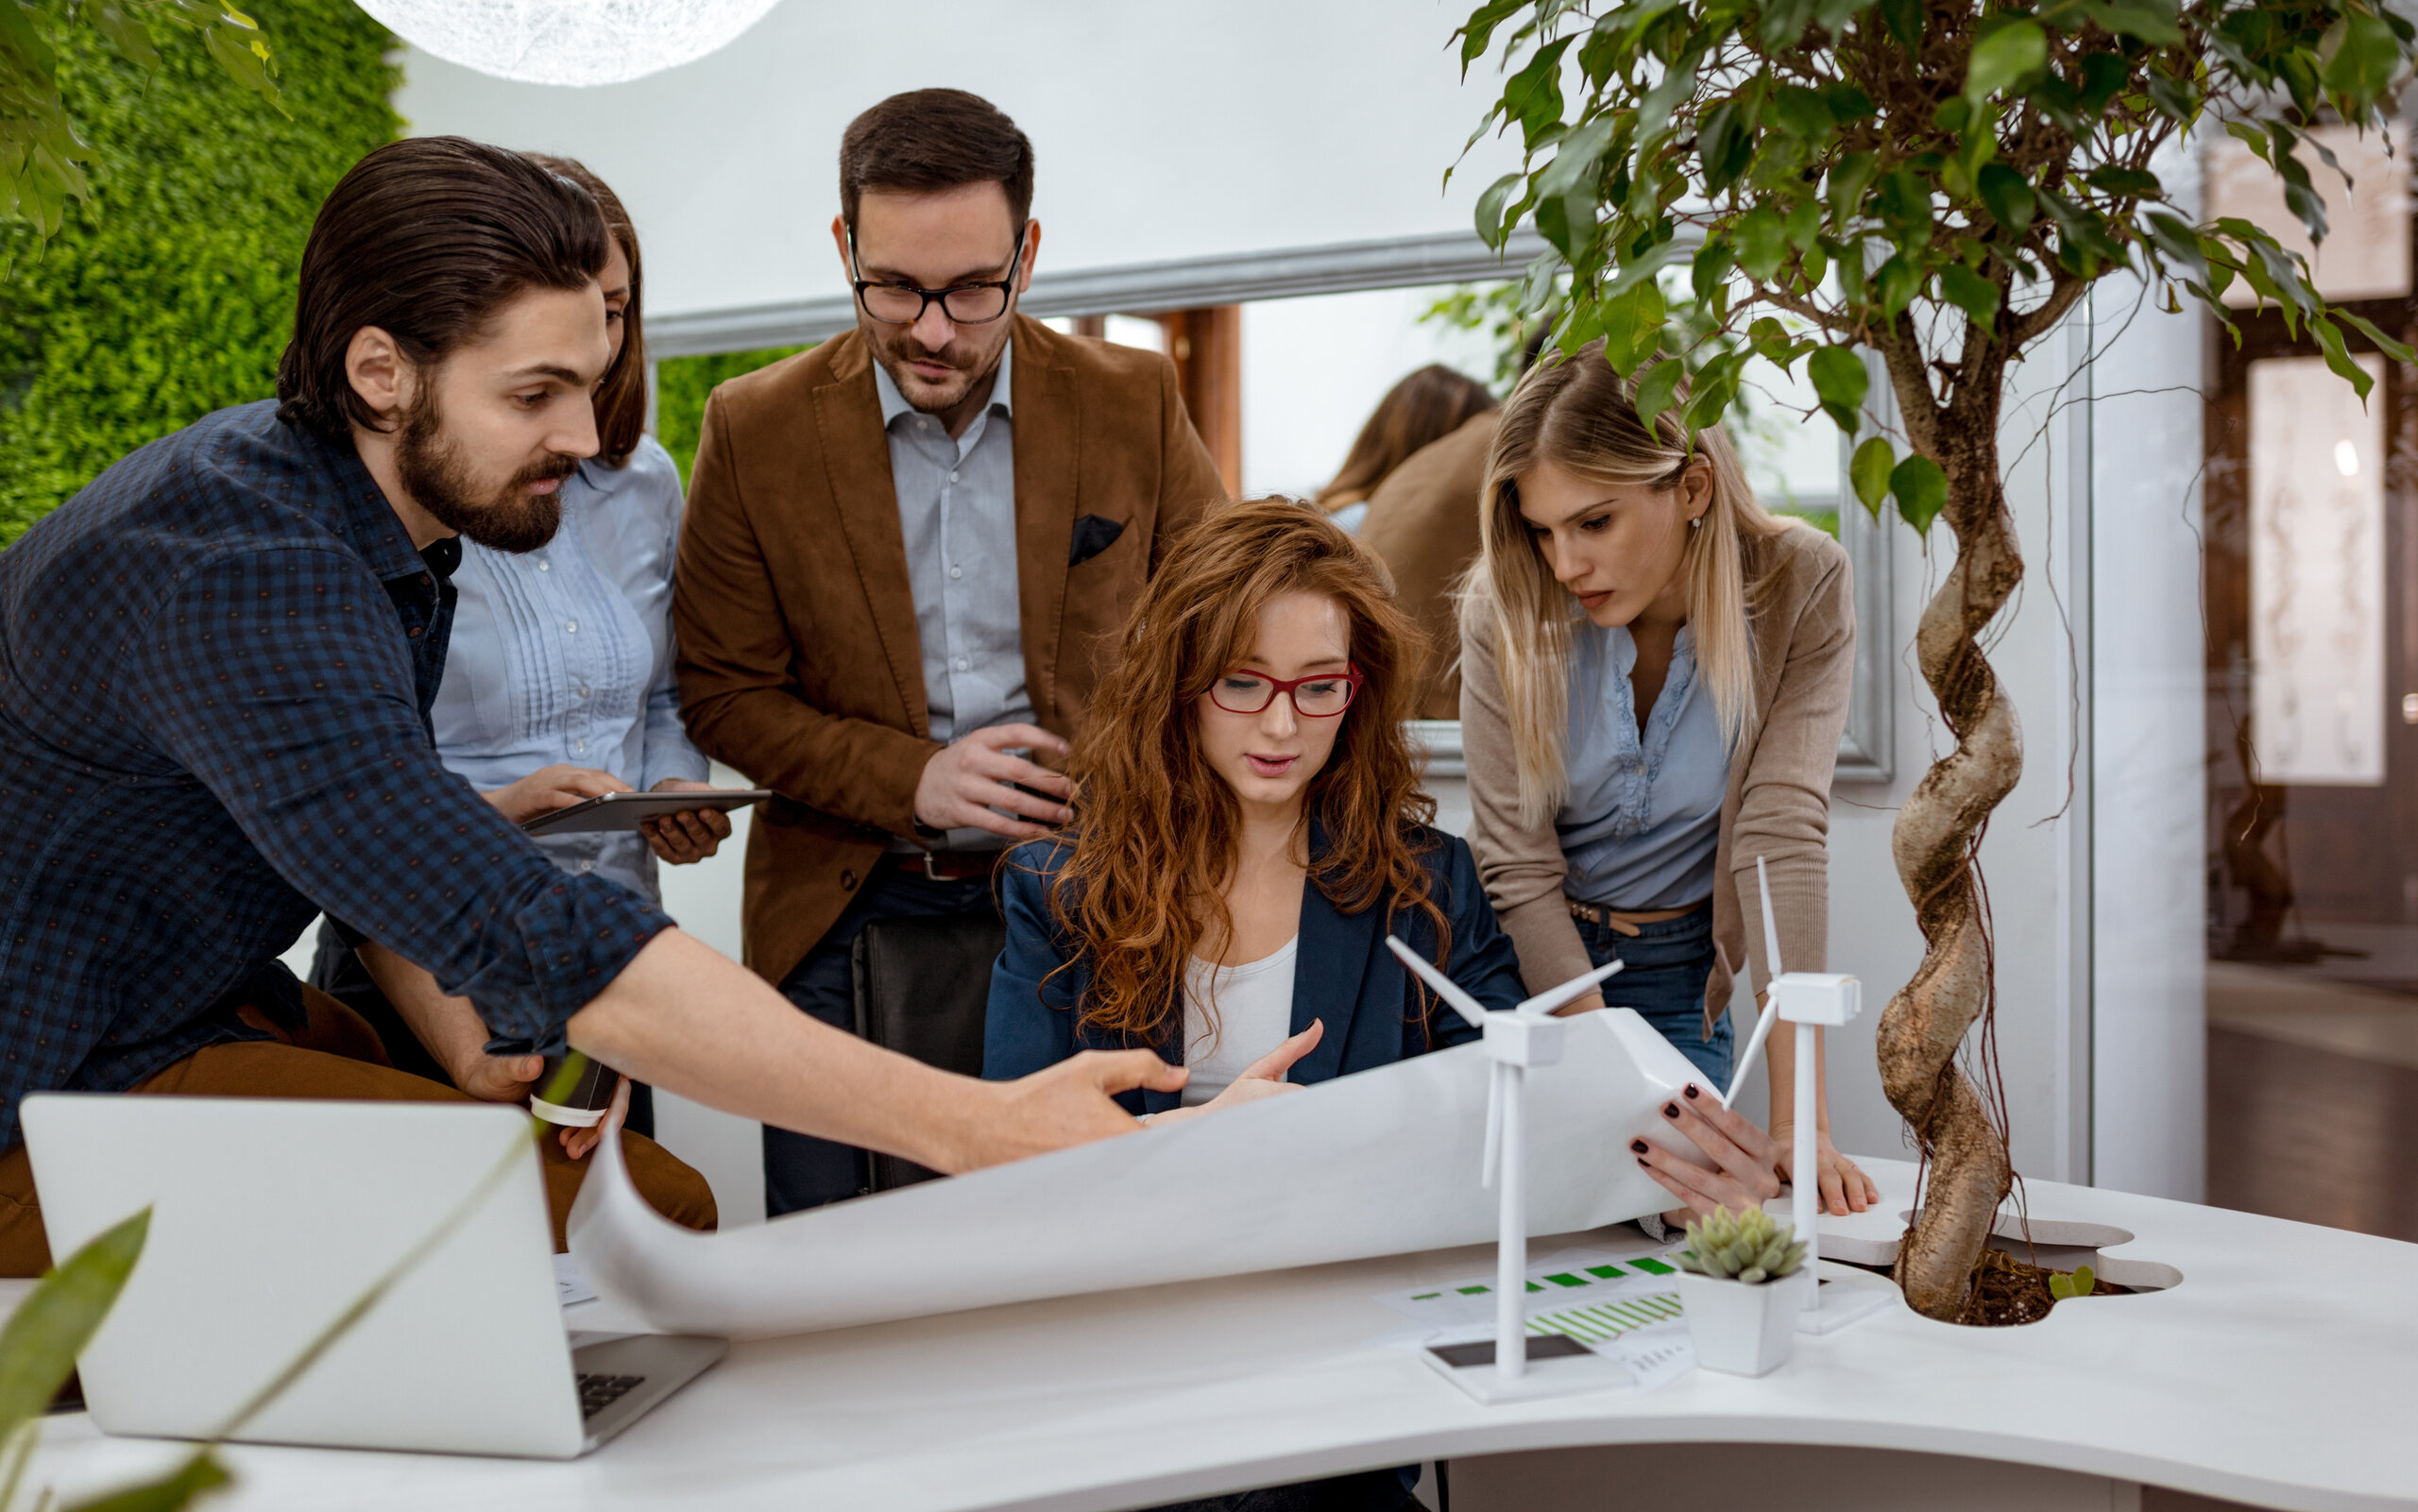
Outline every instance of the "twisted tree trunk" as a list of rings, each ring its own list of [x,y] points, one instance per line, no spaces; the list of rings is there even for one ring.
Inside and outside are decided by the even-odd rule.
[[[1917,662],[1958,747],[1926,773],[1894,824],[1893,855],[1928,947],[1908,986],[1892,997],[1879,1024],[1879,1060],[1885,1093],[1915,1132],[1929,1166],[1925,1203],[1900,1247],[1895,1274],[1910,1304],[1924,1315],[1950,1322],[1961,1313],[1971,1274],[2012,1179],[2007,1151],[1977,1089],[1956,1063],[1957,1048],[1990,1002],[1993,960],[1974,858],[1981,828],[2021,774],[2021,739],[2017,716],[1980,645],[1979,637],[2019,584],[2023,568],[1999,477],[1997,442],[2001,366],[1987,360],[1967,370],[1949,404],[1933,404],[1918,352],[1886,352],[1911,437],[1949,476],[1949,498],[1943,516],[1957,541],[1957,560],[1922,615],[1916,641]]]

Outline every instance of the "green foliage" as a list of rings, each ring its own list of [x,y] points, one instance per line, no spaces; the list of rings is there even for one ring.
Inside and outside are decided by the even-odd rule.
[[[229,79],[274,103],[278,96],[274,64],[264,34],[254,20],[223,0],[0,0],[0,221],[24,220],[44,238],[60,230],[69,202],[92,200],[94,151],[76,126],[81,111],[62,90],[61,57],[98,42],[128,64],[148,75],[161,69],[162,32],[198,36],[203,52]]]
[[[2092,1266],[2084,1264],[2070,1273],[2053,1273],[2049,1277],[2048,1286],[2052,1298],[2060,1300],[2091,1295],[2095,1289],[2096,1278]]]
[[[1778,1224],[1765,1210],[1758,1207],[1739,1213],[1719,1209],[1700,1222],[1690,1222],[1685,1229],[1688,1249],[1673,1257],[1684,1269],[1717,1279],[1733,1279],[1748,1285],[1788,1277],[1801,1267],[1808,1246],[1794,1239],[1793,1227]]]
[[[713,388],[726,380],[743,375],[808,348],[802,346],[665,359],[656,365],[656,436],[675,461],[684,485],[688,480],[700,436],[705,405]]]
[[[2188,128],[2222,124],[2279,173],[2291,210],[2321,238],[2324,211],[2301,150],[2326,155],[2300,125],[2325,115],[2381,130],[2418,32],[2377,0],[2212,0],[2185,8],[2175,0],[1488,0],[1456,34],[1465,68],[1501,48],[1502,90],[1471,140],[1517,130],[1525,160],[1479,196],[1477,231],[1498,248],[1527,220],[1549,246],[1524,272],[1517,308],[1532,317],[1559,291],[1554,340],[1565,351],[1600,337],[1621,371],[1707,346],[1684,416],[1692,427],[1714,423],[1735,398],[1738,367],[1750,354],[1787,369],[1805,360],[1822,409],[1849,435],[1865,429],[1850,348],[1877,348],[1886,361],[1916,456],[1866,440],[1853,471],[1858,495],[1875,513],[1888,497],[1920,529],[1950,503],[1944,418],[1995,423],[2003,366],[2050,331],[2091,281],[2121,268],[2197,297],[2231,329],[2219,297],[2237,278],[2315,339],[2331,367],[2365,396],[2371,382],[2345,348],[2346,329],[2403,363],[2418,354],[2317,294],[2305,263],[2244,220],[2191,224],[2149,166]],[[1704,316],[1692,331],[1674,322],[1656,271],[1685,260]]]
[[[276,31],[286,81],[274,99],[229,76],[218,59],[194,47],[164,50],[147,74],[88,27],[61,36],[55,63],[62,97],[93,144],[93,195],[45,245],[36,225],[0,229],[0,255],[14,255],[13,273],[0,284],[0,545],[127,452],[220,407],[273,395],[275,364],[291,330],[294,275],[311,221],[328,190],[361,155],[396,136],[400,124],[387,100],[398,77],[383,58],[392,37],[347,0],[264,0],[260,14]]]

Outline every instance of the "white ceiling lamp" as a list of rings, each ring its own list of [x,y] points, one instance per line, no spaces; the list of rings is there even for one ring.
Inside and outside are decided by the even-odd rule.
[[[622,82],[697,59],[728,44],[763,16],[775,0],[359,0],[364,9],[414,45],[434,56],[490,76],[528,83],[587,87]]]

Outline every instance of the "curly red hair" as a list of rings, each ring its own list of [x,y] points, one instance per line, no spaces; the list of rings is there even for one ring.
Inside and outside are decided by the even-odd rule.
[[[1151,1045],[1172,1033],[1184,965],[1203,938],[1221,939],[1232,925],[1221,892],[1235,862],[1241,816],[1233,791],[1200,754],[1193,712],[1217,677],[1250,657],[1261,608],[1279,595],[1302,591],[1334,600],[1349,619],[1351,662],[1363,678],[1328,760],[1307,787],[1304,820],[1323,829],[1324,848],[1311,858],[1310,881],[1340,912],[1356,913],[1390,897],[1392,909],[1422,909],[1436,925],[1439,964],[1448,952],[1449,922],[1432,898],[1414,831],[1434,820],[1435,802],[1421,790],[1421,763],[1405,731],[1423,653],[1420,632],[1395,604],[1386,570],[1365,548],[1308,504],[1272,497],[1231,505],[1202,518],[1174,542],[1121,633],[1116,662],[1098,686],[1069,760],[1077,816],[1064,834],[1071,849],[1053,890],[1052,913],[1092,977],[1079,1012],[1083,1027]]]

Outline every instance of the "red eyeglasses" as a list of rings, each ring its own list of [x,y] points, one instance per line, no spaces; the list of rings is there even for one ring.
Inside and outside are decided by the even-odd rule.
[[[1364,677],[1355,671],[1320,673],[1285,681],[1255,671],[1236,670],[1219,676],[1210,690],[1213,703],[1225,711],[1247,715],[1264,712],[1280,693],[1290,697],[1297,714],[1310,719],[1339,716],[1352,702]]]

